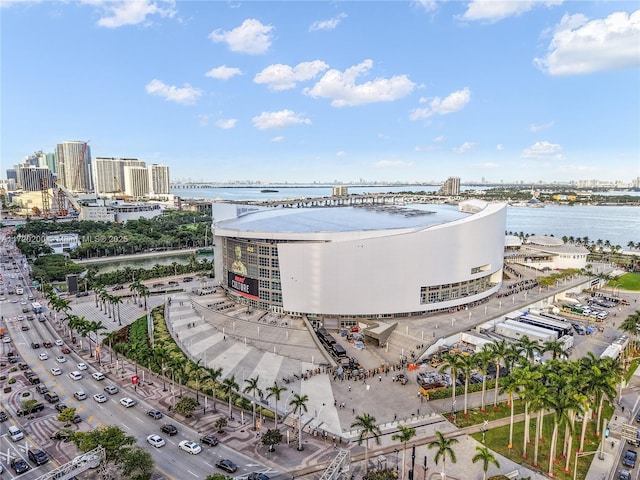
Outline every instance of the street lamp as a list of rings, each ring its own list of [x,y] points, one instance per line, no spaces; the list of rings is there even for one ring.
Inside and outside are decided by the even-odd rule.
[[[398,472],[399,462],[398,458],[399,450],[397,449],[394,450],[395,455],[396,473],[397,474]]]

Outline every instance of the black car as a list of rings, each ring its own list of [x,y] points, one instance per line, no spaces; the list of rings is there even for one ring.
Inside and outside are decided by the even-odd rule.
[[[147,410],[147,415],[155,419],[159,419],[163,417],[163,415],[159,410],[153,409],[148,411]]]
[[[170,424],[166,424],[161,427],[161,431],[164,433],[168,434],[169,436],[173,436],[177,434],[178,430],[174,425]]]
[[[117,285],[113,287],[114,292],[115,291],[124,289],[124,286],[122,285]]]
[[[0,411],[0,422],[3,422],[7,420],[8,418],[6,412],[2,411]]]
[[[249,474],[247,478],[249,480],[270,480],[270,477],[262,473],[257,472],[253,472]]]
[[[69,408],[63,403],[57,403],[59,404],[55,405],[55,409],[59,412],[61,412],[66,409]]]
[[[214,446],[218,445],[219,441],[215,435],[211,434],[203,435],[200,439],[200,443],[206,445],[210,446]]]
[[[183,282],[191,282],[193,281],[193,277],[184,277],[183,280]]]
[[[15,458],[10,461],[10,467],[14,470],[17,475],[27,472],[30,468],[29,464],[24,460],[20,458]]]
[[[49,392],[49,390],[47,386],[43,384],[40,384],[36,386],[36,391],[40,394],[45,394],[45,393]]]
[[[73,423],[76,424],[82,422],[82,419],[80,415],[78,414],[76,414],[72,420]]]
[[[216,467],[221,469],[229,473],[233,473],[236,472],[238,467],[235,463],[228,459],[222,459],[215,464]]]
[[[29,449],[28,454],[29,460],[36,464],[38,466],[48,462],[49,461],[49,457],[45,451],[38,449]]]
[[[32,342],[31,345],[31,346],[33,349],[37,349],[40,348],[40,344],[36,342]]]

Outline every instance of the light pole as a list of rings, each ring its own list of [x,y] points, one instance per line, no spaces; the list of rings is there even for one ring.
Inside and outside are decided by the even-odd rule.
[[[396,473],[397,475],[398,471],[399,462],[398,458],[399,450],[397,449],[394,450],[395,455]]]

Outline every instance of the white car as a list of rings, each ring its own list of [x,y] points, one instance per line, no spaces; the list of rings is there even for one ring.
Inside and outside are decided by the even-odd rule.
[[[100,372],[94,372],[92,375],[92,377],[96,380],[100,381],[105,379],[106,378],[105,375]]]
[[[157,448],[159,448],[165,445],[165,440],[160,436],[156,434],[152,434],[147,437],[147,442],[153,446]]]
[[[118,387],[117,387],[113,385],[107,385],[103,390],[112,395],[118,393],[119,391]]]
[[[82,375],[79,371],[73,371],[68,373],[69,377],[73,380],[77,380],[75,381],[82,379],[83,376]]]
[[[66,361],[66,357],[64,356],[59,356],[55,358],[58,363],[65,363]]]
[[[55,345],[59,346],[63,346],[64,344],[64,342],[60,339],[56,339],[54,343],[55,343]]]
[[[136,405],[136,402],[132,399],[128,397],[123,397],[125,398],[120,399],[120,404],[128,408],[132,407]]]
[[[49,358],[47,353],[44,352],[39,354],[39,359],[42,360],[47,360]]]
[[[56,367],[50,369],[51,373],[51,374],[55,376],[61,375],[62,371],[60,368],[54,368]]]
[[[7,335],[5,333],[5,336],[3,338],[3,343],[9,343],[11,342],[11,338]]]
[[[80,401],[85,400],[87,397],[86,393],[82,391],[78,391],[73,394],[76,399]]]
[[[103,403],[107,401],[107,397],[103,394],[102,393],[98,393],[93,395],[93,399],[97,402],[99,403]]]
[[[201,452],[202,448],[200,445],[194,442],[186,440],[184,440],[179,443],[179,448],[193,455],[198,454]]]
[[[88,366],[85,363],[81,362],[82,363],[78,363],[77,366],[78,370],[87,370]]]

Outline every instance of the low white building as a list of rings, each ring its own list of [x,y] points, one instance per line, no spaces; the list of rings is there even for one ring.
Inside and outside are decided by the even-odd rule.
[[[70,233],[62,233],[56,234],[47,235],[45,239],[46,244],[53,249],[54,253],[59,254],[65,253],[75,249],[80,246],[81,242],[78,234]]]

